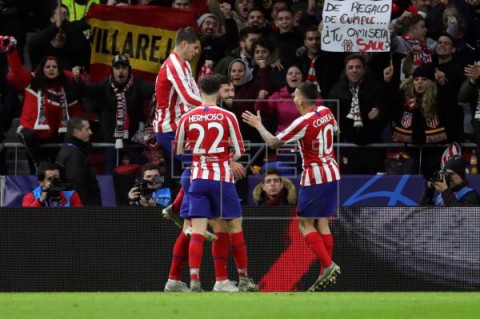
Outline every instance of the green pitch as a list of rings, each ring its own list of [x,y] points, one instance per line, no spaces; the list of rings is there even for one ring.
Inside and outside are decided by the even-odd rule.
[[[0,293],[0,318],[22,319],[29,318],[94,319],[171,318],[206,319],[223,318],[227,319],[242,318],[248,319],[259,318],[265,319],[298,318],[346,319],[359,318],[378,319],[401,318],[437,319],[442,318],[480,319],[480,293],[345,293],[341,292],[309,293],[239,293],[235,294],[215,293],[185,294],[160,293]]]

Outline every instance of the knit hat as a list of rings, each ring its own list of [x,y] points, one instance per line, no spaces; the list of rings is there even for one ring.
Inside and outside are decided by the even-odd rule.
[[[218,19],[216,15],[212,13],[204,13],[204,14],[200,16],[200,17],[197,21],[198,27],[201,27],[203,23],[204,23],[207,18],[212,17],[218,21]]]
[[[130,65],[128,57],[122,54],[117,54],[119,55],[115,55],[112,60],[112,67],[116,67],[117,65],[122,64],[128,67],[130,67]]]
[[[433,64],[429,63],[418,66],[414,71],[413,76],[414,80],[417,77],[422,77],[435,81],[435,78]]]
[[[444,169],[447,170],[451,170],[463,178],[461,179],[465,179],[465,177],[467,169],[467,164],[463,157],[460,155],[455,155],[446,162]]]

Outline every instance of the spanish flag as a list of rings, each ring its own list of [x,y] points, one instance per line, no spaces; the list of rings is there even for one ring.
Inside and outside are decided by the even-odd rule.
[[[169,7],[151,6],[109,6],[94,4],[87,13],[87,21],[91,27],[91,39],[92,48],[90,72],[92,81],[96,82],[110,75],[111,69],[112,57],[117,54],[124,54],[129,57],[133,72],[137,75],[143,77],[146,81],[153,82],[161,65],[174,48],[176,31],[182,27],[189,26],[197,28],[195,13],[191,10],[182,10]]]

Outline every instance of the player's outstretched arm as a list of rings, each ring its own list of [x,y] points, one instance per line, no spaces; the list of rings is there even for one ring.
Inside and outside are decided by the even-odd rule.
[[[242,118],[244,122],[253,127],[257,129],[263,139],[269,147],[274,149],[279,147],[283,145],[281,141],[269,132],[266,129],[263,125],[261,120],[260,111],[257,111],[257,116],[247,110],[246,112],[242,113]]]

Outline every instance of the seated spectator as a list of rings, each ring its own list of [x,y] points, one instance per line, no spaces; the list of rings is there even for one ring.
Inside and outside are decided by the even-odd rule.
[[[467,165],[462,155],[455,155],[446,162],[443,169],[432,177],[427,183],[427,188],[425,191],[421,204],[424,205],[447,206],[476,206],[480,205],[480,197],[476,190],[470,187],[466,179]],[[439,194],[433,199],[435,191]]]
[[[53,160],[56,154],[50,150],[39,149],[40,144],[61,142],[66,131],[67,122],[70,117],[82,114],[83,112],[71,83],[71,77],[68,71],[64,71],[58,59],[52,55],[43,59],[37,69],[31,73],[24,69],[16,51],[16,40],[12,37],[0,37],[1,51],[6,52],[7,60],[11,70],[7,76],[10,82],[18,89],[24,90],[25,96],[17,132],[26,148],[32,174],[36,172],[35,165],[44,160],[48,159]]]
[[[163,187],[164,180],[160,175],[160,169],[157,164],[147,163],[142,168],[141,178],[137,180],[133,188],[129,191],[128,196],[130,205],[135,206],[153,207],[158,206],[162,208],[162,209],[168,207],[171,203],[171,192],[169,187]]]
[[[147,160],[141,153],[143,148],[135,147],[134,143],[130,141],[137,131],[145,126],[146,119],[143,113],[143,106],[149,98],[150,99],[154,92],[154,84],[146,83],[142,78],[131,75],[131,66],[127,56],[120,54],[113,57],[111,75],[97,84],[90,83],[86,83],[81,80],[81,67],[76,67],[72,69],[77,91],[81,96],[93,98],[95,109],[100,115],[100,125],[103,141],[106,143],[116,143],[116,148],[121,149],[128,155],[130,163],[143,165]],[[106,148],[105,172],[110,175],[116,166],[117,151],[112,148]],[[119,155],[123,157],[123,152]]]
[[[78,21],[70,22],[68,19],[69,12],[66,6],[56,6],[52,13],[51,20],[51,25],[46,28],[35,33],[29,38],[28,43],[29,56],[31,61],[32,69],[35,69],[45,57],[50,56],[56,57],[66,69],[70,69],[78,65],[84,67],[88,70],[90,62],[90,43],[83,33],[84,25]]]
[[[265,174],[261,183],[256,186],[253,191],[253,197],[256,204],[260,206],[274,206],[295,205],[297,198],[297,192],[293,183],[288,179],[282,177],[279,171],[270,168]]]
[[[61,166],[65,175],[65,180],[73,189],[79,193],[82,203],[86,206],[102,206],[100,192],[100,188],[94,172],[89,162],[88,155],[89,142],[92,134],[89,121],[79,117],[74,117],[69,120],[67,128],[67,134],[65,140],[66,143],[62,146],[55,162]]]
[[[60,169],[58,165],[46,161],[38,164],[37,175],[36,173],[39,182],[39,186],[23,197],[22,207],[83,207],[81,200],[78,193],[72,190],[67,190],[65,185],[61,178]]]

